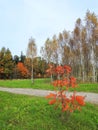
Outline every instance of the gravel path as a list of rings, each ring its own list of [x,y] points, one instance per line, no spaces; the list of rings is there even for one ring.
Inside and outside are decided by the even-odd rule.
[[[22,94],[35,96],[39,96],[43,97],[47,95],[51,92],[56,93],[54,91],[44,90],[35,89],[21,88],[10,88],[0,87],[0,91],[4,91],[17,94]],[[86,96],[85,101],[90,102],[96,104],[98,104],[98,94],[92,93],[81,92],[77,92],[77,96],[78,94],[82,96]],[[68,92],[67,94],[69,97],[72,93],[73,92]]]

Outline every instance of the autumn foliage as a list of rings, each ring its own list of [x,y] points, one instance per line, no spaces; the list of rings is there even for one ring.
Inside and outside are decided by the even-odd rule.
[[[71,71],[72,71],[71,67],[66,65],[64,66],[56,66],[58,67],[51,66],[49,65],[50,68],[47,71],[47,73],[51,74],[55,74],[57,77],[57,79],[52,82],[53,87],[54,85],[55,93],[50,93],[50,94],[46,96],[46,98],[50,98],[51,100],[49,102],[50,106],[51,105],[55,104],[55,108],[56,108],[60,107],[62,112],[66,112],[64,111],[70,112],[74,112],[76,110],[80,110],[82,106],[86,105],[85,104],[84,99],[86,97],[78,95],[77,96],[76,92],[72,92],[74,93],[70,96],[68,96],[68,90],[71,86],[73,88],[77,87],[76,78],[72,76],[71,75]]]
[[[28,70],[24,65],[22,62],[19,62],[17,65],[17,71],[19,72],[20,76],[21,78],[21,76],[25,78],[29,77],[30,74]]]

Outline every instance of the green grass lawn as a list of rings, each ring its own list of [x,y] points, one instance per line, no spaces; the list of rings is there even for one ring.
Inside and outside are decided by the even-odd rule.
[[[40,97],[36,97],[30,96],[20,95],[12,94],[4,92],[0,92],[0,130],[98,130],[98,105],[95,105],[87,103],[86,106],[84,106],[80,112],[77,111],[71,115],[70,119],[67,122],[65,121],[62,123],[60,115],[61,114],[60,110],[54,110],[54,106],[48,105],[48,100],[44,98]]]
[[[20,80],[0,80],[0,86],[8,87],[15,88],[30,88],[39,89],[43,89],[50,90],[48,89],[52,90],[51,89],[53,90],[53,87],[50,83],[50,79],[34,79],[34,84],[31,83],[31,80],[27,79],[26,80],[22,80],[18,79]]]
[[[41,89],[50,90],[54,90],[54,88],[50,83],[50,79],[35,79],[34,82],[34,84],[31,83],[31,80],[0,80],[0,86],[4,87],[19,88],[26,88]],[[89,83],[87,84],[79,84],[79,87],[77,88],[75,88],[76,91],[79,91],[92,92],[98,93],[98,84],[93,84]],[[70,89],[72,92],[74,89]]]
[[[86,84],[81,84],[77,85],[80,87],[75,88],[76,91],[81,92],[82,91],[87,92],[91,92],[98,93],[98,84],[96,83],[97,84],[91,83],[87,83],[89,84],[84,83]],[[70,91],[73,91],[75,89],[71,88]]]

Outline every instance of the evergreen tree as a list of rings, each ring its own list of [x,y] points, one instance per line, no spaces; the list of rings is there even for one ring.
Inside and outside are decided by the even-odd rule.
[[[0,74],[0,78],[6,79],[7,77],[8,79],[12,77],[13,70],[14,64],[12,57],[12,55],[9,49],[7,48],[6,50],[5,47],[3,47],[0,52],[0,71],[1,69]]]

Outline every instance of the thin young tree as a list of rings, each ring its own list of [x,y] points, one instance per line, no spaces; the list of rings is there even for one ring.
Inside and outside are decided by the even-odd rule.
[[[31,69],[32,67],[31,74],[31,79],[32,83],[34,83],[33,70],[33,60],[34,58],[37,54],[37,47],[34,39],[31,37],[29,40],[27,51],[27,57],[30,58],[31,58]]]

